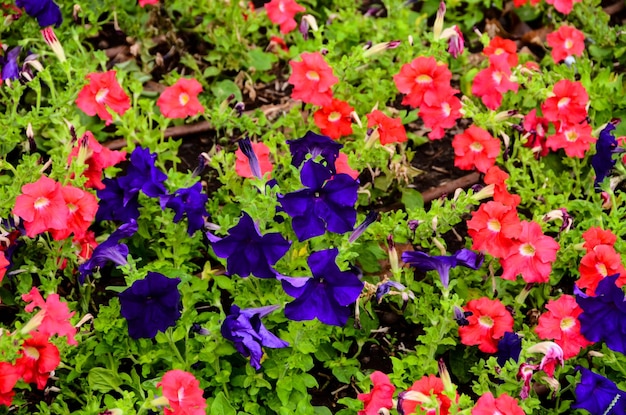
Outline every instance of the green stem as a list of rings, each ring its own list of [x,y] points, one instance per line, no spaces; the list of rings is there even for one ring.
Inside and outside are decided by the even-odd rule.
[[[188,366],[186,361],[181,354],[173,339],[173,332],[171,328],[166,331],[166,336],[170,347],[179,361],[183,364],[185,369],[187,369],[187,365]]]

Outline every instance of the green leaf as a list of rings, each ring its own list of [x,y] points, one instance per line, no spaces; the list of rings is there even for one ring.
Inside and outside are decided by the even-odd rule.
[[[422,209],[424,205],[423,199],[421,193],[415,189],[407,188],[402,190],[402,194],[401,201],[404,205],[407,210]]]
[[[230,403],[226,397],[223,392],[219,392],[213,401],[210,408],[210,413],[213,415],[236,415],[236,411],[234,407]]]
[[[229,80],[223,80],[212,87],[211,90],[218,103],[228,99],[229,96],[234,95],[236,101],[242,101],[242,96],[241,92],[237,86],[233,81]]]
[[[87,379],[89,385],[92,390],[99,391],[104,393],[108,392],[112,390],[120,391],[120,387],[122,382],[119,376],[111,370],[105,368],[95,367],[90,370],[88,374]]]
[[[248,54],[249,58],[249,62],[248,62],[250,69],[254,69],[257,71],[266,71],[272,69],[272,64],[276,59],[275,55],[270,54],[266,53],[259,49],[252,49]]]

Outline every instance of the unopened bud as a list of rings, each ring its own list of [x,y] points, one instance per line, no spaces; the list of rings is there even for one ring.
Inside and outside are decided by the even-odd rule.
[[[41,30],[43,37],[46,42],[51,48],[59,60],[59,61],[64,62],[66,61],[66,56],[65,58],[64,50],[61,44],[55,34],[52,25]]]
[[[439,7],[437,11],[436,18],[433,29],[433,35],[435,40],[439,40],[443,29],[444,19],[446,8],[445,2],[441,1]]]

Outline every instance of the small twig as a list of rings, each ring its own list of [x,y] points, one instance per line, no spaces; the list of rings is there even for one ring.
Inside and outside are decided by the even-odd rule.
[[[462,177],[443,184],[437,187],[429,189],[423,192],[422,196],[424,203],[427,203],[446,194],[452,193],[458,188],[465,188],[478,183],[480,178],[480,174],[476,172],[469,174]]]

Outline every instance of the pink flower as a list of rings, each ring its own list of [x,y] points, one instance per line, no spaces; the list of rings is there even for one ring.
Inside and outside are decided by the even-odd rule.
[[[369,376],[373,384],[373,388],[370,393],[359,393],[357,399],[363,401],[365,406],[363,410],[358,411],[358,415],[378,415],[381,408],[391,409],[393,406],[392,398],[395,390],[395,386],[390,381],[387,375],[379,371],[375,371]]]
[[[505,393],[500,396],[496,399],[491,392],[487,392],[479,398],[471,412],[471,415],[492,415],[496,414],[505,415],[525,415],[524,410],[519,405],[516,399],[511,397]]]
[[[489,132],[479,127],[472,125],[462,133],[455,135],[452,144],[455,154],[454,164],[461,169],[468,170],[475,168],[479,171],[484,173],[495,164],[495,161],[500,152],[500,141],[492,136]]]
[[[157,103],[162,114],[166,117],[172,119],[183,119],[189,116],[194,116],[204,112],[204,108],[198,99],[198,95],[202,90],[202,85],[195,79],[179,78],[174,85],[166,88],[161,94]]]
[[[33,183],[22,186],[22,194],[16,198],[15,205],[12,212],[23,219],[27,236],[31,238],[39,234],[48,230],[62,230],[66,229],[69,212],[61,190],[61,184],[43,175],[40,179]]]
[[[336,84],[339,80],[333,74],[332,68],[327,64],[323,57],[318,51],[314,53],[302,53],[301,57],[303,61],[289,61],[292,68],[292,73],[287,82],[294,86],[291,97],[295,100],[300,100],[306,103],[322,106],[327,106],[332,104],[332,86]]]
[[[109,125],[113,120],[112,115],[108,112],[109,109],[122,116],[131,106],[129,97],[125,92],[117,81],[115,70],[111,70],[104,73],[91,73],[86,76],[89,82],[79,93],[76,101],[76,105],[89,116],[97,115]]]
[[[180,370],[169,370],[163,377],[161,382],[157,383],[156,387],[162,387],[163,395],[169,401],[169,408],[164,409],[164,415],[205,415],[206,401],[203,397],[203,391],[199,386],[199,381],[190,373]]]
[[[76,330],[69,320],[76,312],[70,312],[67,304],[60,301],[59,295],[55,293],[49,295],[45,301],[36,287],[33,287],[29,293],[22,295],[22,300],[29,303],[25,308],[25,312],[32,312],[36,306],[41,309],[38,314],[43,316],[40,324],[37,328],[38,332],[48,336],[55,334],[67,337],[68,344],[73,345],[78,344],[74,338]]]
[[[264,5],[269,18],[272,23],[280,25],[280,29],[281,33],[285,34],[290,32],[297,27],[297,23],[295,19],[295,15],[300,12],[304,12],[306,9],[298,4],[293,0],[272,0]]]
[[[556,31],[548,34],[546,38],[548,45],[552,48],[551,55],[554,61],[558,63],[564,60],[569,56],[582,56],[585,47],[584,42],[585,37],[582,32],[575,28],[567,25],[563,25]]]

